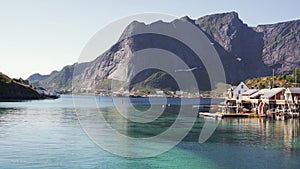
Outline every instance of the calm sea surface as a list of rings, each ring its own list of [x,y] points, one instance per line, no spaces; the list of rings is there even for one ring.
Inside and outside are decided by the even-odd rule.
[[[0,168],[76,168],[116,168],[120,169],[143,168],[211,168],[215,169],[222,168],[278,168],[293,169],[300,168],[300,129],[299,120],[276,121],[265,119],[222,119],[212,136],[203,144],[197,142],[206,119],[197,119],[188,135],[177,145],[169,151],[154,157],[138,159],[124,158],[105,151],[92,141],[81,127],[74,108],[73,96],[62,96],[60,99],[22,102],[0,102]],[[141,138],[154,136],[166,130],[176,120],[180,99],[170,99],[164,112],[159,119],[151,123],[141,124],[125,121],[117,117],[117,111],[114,107],[110,97],[106,97],[74,96],[76,107],[84,110],[88,113],[101,111],[113,127],[121,133],[133,137]],[[148,99],[137,98],[131,100],[137,110],[148,110]],[[182,106],[191,107],[198,104],[199,100],[195,99],[184,99]],[[96,110],[89,103],[92,99],[101,104],[100,108]],[[161,99],[154,99],[153,103],[160,107]],[[202,99],[200,104],[207,104],[210,100]],[[126,122],[126,127],[120,124]],[[124,104],[120,98],[120,103]]]

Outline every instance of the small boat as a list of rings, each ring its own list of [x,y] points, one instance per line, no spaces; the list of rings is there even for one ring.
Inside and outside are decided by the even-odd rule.
[[[55,92],[46,92],[42,94],[42,95],[48,99],[56,99],[60,98],[60,94],[59,94]]]
[[[38,87],[36,90],[36,92],[43,96],[45,99],[55,99],[60,98],[60,94],[54,91],[48,91],[45,89],[41,87]]]
[[[203,112],[199,112],[199,117],[204,117],[219,118],[223,118],[223,114],[221,113],[213,113]]]
[[[130,98],[142,98],[142,96],[140,95],[129,95]]]
[[[59,94],[56,94],[52,95],[43,95],[46,97],[50,99],[56,99],[60,98],[60,95]]]

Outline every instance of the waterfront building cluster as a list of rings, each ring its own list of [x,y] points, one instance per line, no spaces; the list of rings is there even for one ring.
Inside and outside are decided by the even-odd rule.
[[[293,88],[278,88],[260,89],[262,90],[254,89],[250,89],[242,82],[237,86],[239,87],[234,87],[229,89],[225,100],[225,104],[223,107],[222,113],[226,114],[231,113],[241,114],[252,113],[253,115],[264,116],[271,116],[275,118],[280,118],[282,119],[292,117],[299,117],[300,107],[300,88],[295,87]]]

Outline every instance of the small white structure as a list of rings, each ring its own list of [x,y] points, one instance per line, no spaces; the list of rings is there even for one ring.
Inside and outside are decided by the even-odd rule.
[[[242,98],[242,93],[243,93],[249,90],[249,88],[243,83],[245,82],[240,82],[238,86],[231,86],[233,87],[229,88],[228,93],[228,98],[234,100],[241,100]]]
[[[181,91],[177,91],[175,92],[176,94],[177,95],[183,95],[184,92],[180,90]]]
[[[163,95],[165,93],[161,90],[156,90],[156,94],[159,95]]]

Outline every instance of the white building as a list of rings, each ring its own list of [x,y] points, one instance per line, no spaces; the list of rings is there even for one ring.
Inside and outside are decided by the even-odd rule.
[[[161,90],[156,90],[156,94],[159,95],[164,95],[164,92]]]
[[[228,98],[230,99],[237,100],[241,100],[242,98],[242,93],[246,92],[246,91],[250,89],[242,82],[240,82],[238,86],[232,86],[228,91]]]
[[[181,91],[177,91],[175,92],[176,94],[177,95],[183,95],[184,93],[184,92],[180,90]]]

